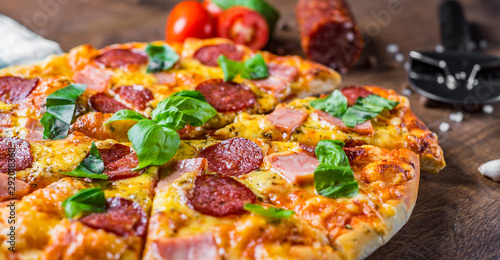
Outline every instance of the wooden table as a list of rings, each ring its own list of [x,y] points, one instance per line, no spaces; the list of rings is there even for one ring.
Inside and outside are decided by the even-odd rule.
[[[427,108],[421,104],[419,94],[412,94],[410,98],[413,110],[439,137],[448,166],[439,174],[422,173],[418,200],[410,220],[394,238],[368,258],[372,259],[500,259],[500,185],[480,175],[476,167],[487,161],[500,158],[500,103],[494,104],[495,112],[490,114],[452,107]],[[160,40],[164,38],[164,24],[170,9],[176,1],[158,0],[158,4],[138,4],[131,0],[108,0],[104,1],[76,0],[2,0],[0,4],[0,12],[13,18],[45,37],[59,42],[65,51],[79,44],[90,43],[97,47],[119,42]],[[388,54],[385,49],[387,44],[394,43],[399,44],[400,52],[406,56],[410,50],[420,50],[433,49],[439,42],[437,11],[438,0],[403,0],[397,1],[365,0],[348,1],[361,29],[371,36],[364,54],[363,63],[344,76],[343,85],[362,84],[379,85],[399,91],[407,85],[406,73],[402,63],[395,62],[393,55]],[[500,56],[500,33],[497,28],[500,23],[500,3],[496,1],[462,0],[468,20],[478,24],[489,43],[487,52]],[[283,18],[279,24],[279,29],[269,49],[280,52],[301,53],[293,10],[295,0],[269,0],[281,10]],[[464,121],[459,123],[450,121],[448,115],[455,110],[464,112]],[[399,3],[398,13],[389,13],[388,2]],[[441,122],[449,122],[451,127],[448,132],[440,132],[438,127]]]

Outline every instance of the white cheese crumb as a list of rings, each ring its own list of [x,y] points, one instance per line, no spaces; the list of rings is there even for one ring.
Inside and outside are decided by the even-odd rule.
[[[500,182],[500,159],[496,159],[498,160],[493,160],[485,163],[481,165],[478,169],[482,175],[486,176],[491,179],[497,182]]]
[[[396,44],[388,44],[386,47],[386,51],[391,54],[394,54],[398,52],[399,50],[399,46]]]
[[[447,132],[450,128],[450,127],[449,123],[445,122],[442,122],[439,126],[439,130],[442,132]]]
[[[404,62],[405,58],[403,54],[399,53],[395,55],[395,59],[396,61],[402,63],[400,62]]]
[[[462,122],[464,117],[463,113],[459,111],[459,112],[450,113],[449,115],[449,119],[454,122]]]
[[[482,109],[483,112],[487,114],[492,114],[494,111],[494,109],[492,105],[484,105]]]

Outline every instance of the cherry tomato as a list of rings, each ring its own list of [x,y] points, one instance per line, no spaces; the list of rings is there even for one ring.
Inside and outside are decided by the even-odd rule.
[[[260,49],[264,47],[269,38],[269,27],[264,17],[260,14],[248,8],[240,6],[235,6],[224,11],[218,18],[218,32],[219,36],[230,39],[239,44],[243,44],[253,49]]]
[[[203,39],[213,37],[215,34],[215,21],[207,10],[203,7],[202,3],[195,1],[185,1],[176,5],[172,10],[167,20],[166,27],[166,41],[177,41],[182,42],[189,37],[193,37]]]
[[[218,17],[223,11],[219,6],[215,4],[210,0],[204,0],[203,3],[204,8],[214,17]]]

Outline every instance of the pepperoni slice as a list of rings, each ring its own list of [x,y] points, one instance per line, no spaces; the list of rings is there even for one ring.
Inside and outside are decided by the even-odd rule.
[[[217,60],[220,55],[225,55],[228,59],[237,61],[241,61],[245,53],[242,51],[237,49],[234,45],[225,43],[227,44],[221,44],[204,46],[199,49],[194,53],[193,57],[198,60],[204,65],[216,67],[218,64]]]
[[[14,137],[0,137],[0,172],[6,173],[10,170],[19,171],[23,170],[32,166],[33,158],[30,147],[30,143],[22,139]],[[14,167],[9,170],[9,164]],[[14,158],[14,161],[8,161]]]
[[[141,236],[145,235],[147,224],[147,216],[146,214],[139,204],[128,199],[116,197],[112,197],[107,199],[106,211],[101,213],[94,213],[79,219],[82,223],[92,228],[99,229],[103,229],[106,231],[122,236],[134,235]]]
[[[138,176],[142,173],[142,170],[138,171],[131,170],[139,165],[139,161],[136,153],[130,153],[120,159],[110,163],[105,167],[104,174],[108,175],[108,180],[116,180],[128,178]]]
[[[38,78],[30,79],[26,79],[18,77],[10,76],[0,77],[0,101],[4,102],[8,104],[18,104],[28,96],[36,86],[38,82]]]
[[[360,97],[364,98],[368,96],[369,95],[374,94],[370,91],[365,89],[365,88],[358,86],[348,86],[350,87],[345,87],[341,89],[340,90],[347,99],[349,107],[355,105],[357,98]]]
[[[97,93],[89,98],[89,104],[92,109],[98,112],[107,113],[115,113],[118,111],[123,109],[127,109],[127,107],[113,98],[103,93]]]
[[[112,49],[107,51],[95,58],[99,63],[103,64],[107,67],[112,68],[116,68],[132,64],[140,65],[148,62],[148,57],[143,54],[138,52],[134,52],[130,50],[122,49]]]
[[[246,186],[232,178],[227,176],[221,175],[206,174],[205,175],[196,176],[194,188],[187,196],[190,205],[196,210],[201,213],[217,217],[221,217],[233,214],[240,214],[246,212],[243,208],[245,204],[254,202],[256,198],[255,194]]]
[[[106,166],[114,162],[131,153],[131,151],[130,147],[120,144],[114,144],[114,145],[107,149],[99,149],[99,152],[105,166]]]
[[[136,85],[132,86],[125,86],[119,87],[116,91],[121,98],[127,102],[132,104],[136,107],[141,110],[144,110],[146,107],[146,103],[151,100],[153,99],[153,95],[151,91],[150,90],[139,85]]]
[[[229,139],[208,147],[201,151],[199,155],[201,157],[207,159],[209,170],[222,174],[236,177],[256,169],[261,165],[263,158],[263,153],[261,148],[254,142],[248,139],[238,137]]]
[[[225,112],[240,111],[256,103],[256,98],[254,93],[247,87],[245,85],[232,82],[225,82],[221,79],[213,79],[203,82],[196,87],[196,90],[201,92],[205,97],[208,103],[210,103],[217,111],[221,112]]]

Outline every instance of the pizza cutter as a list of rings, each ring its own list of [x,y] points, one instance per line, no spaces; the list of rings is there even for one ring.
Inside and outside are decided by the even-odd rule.
[[[409,82],[415,91],[430,99],[447,103],[469,105],[476,105],[500,101],[500,58],[494,56],[473,52],[470,46],[470,40],[469,28],[459,3],[452,0],[446,0],[441,3],[439,10],[442,44],[444,48],[444,52],[424,51],[420,52],[414,51],[410,52]]]

